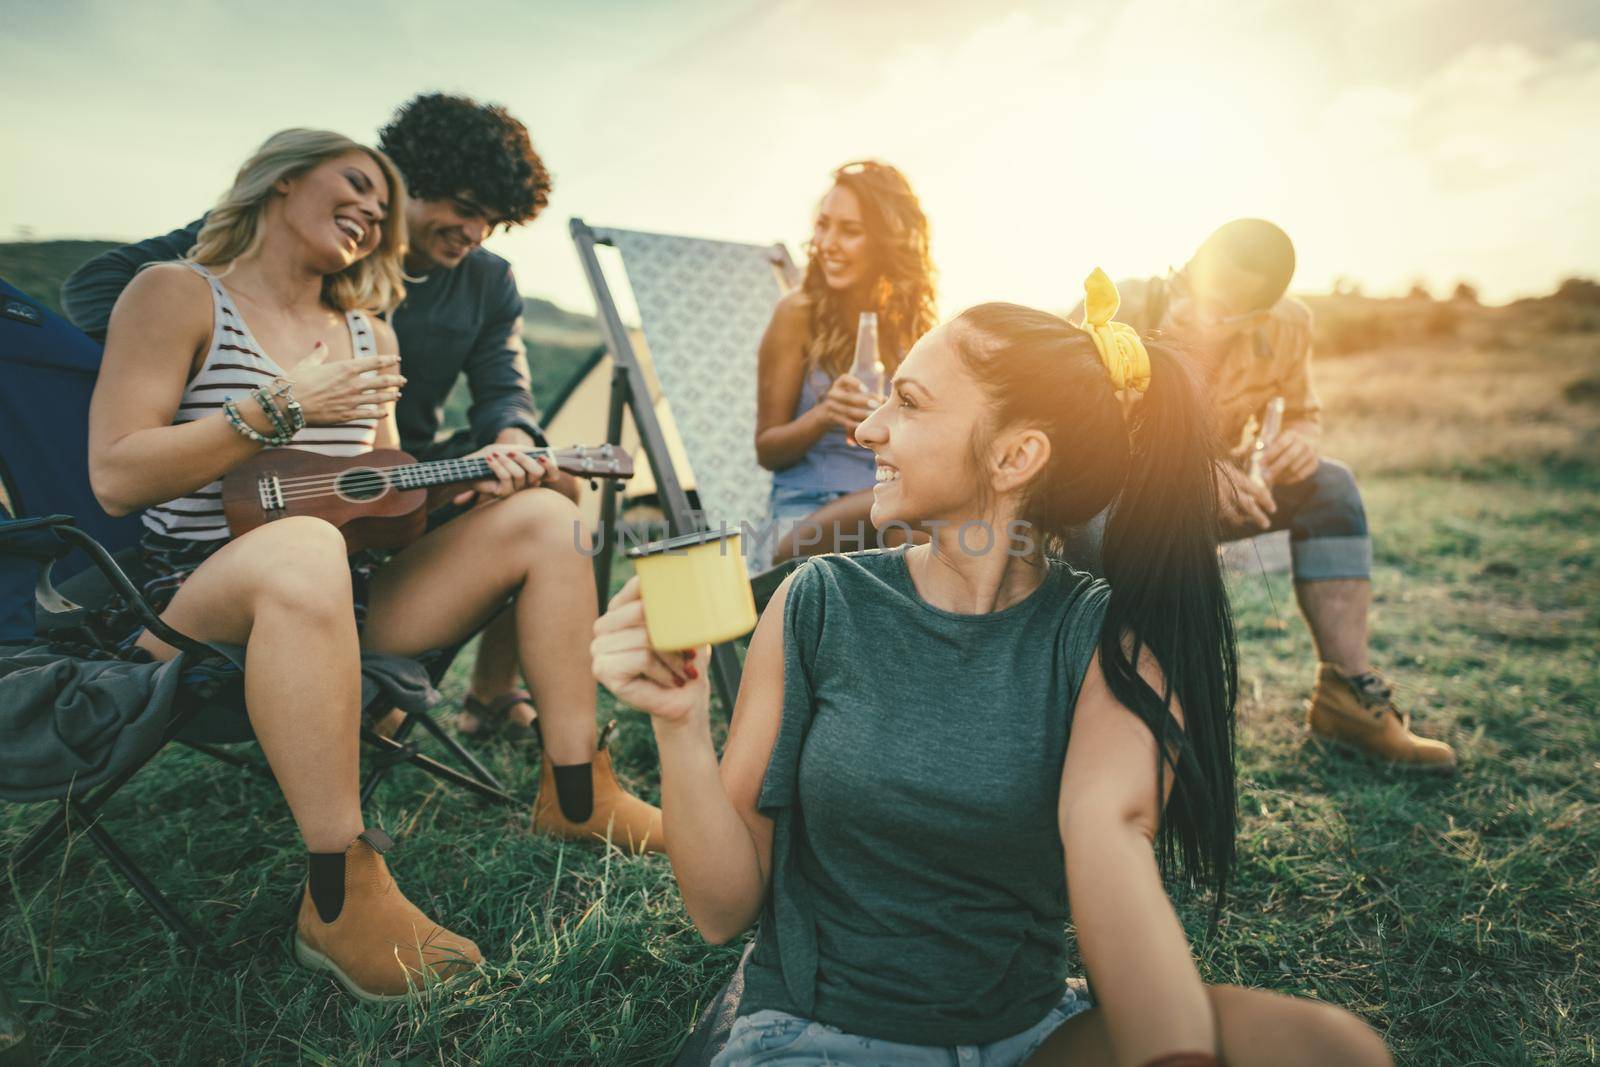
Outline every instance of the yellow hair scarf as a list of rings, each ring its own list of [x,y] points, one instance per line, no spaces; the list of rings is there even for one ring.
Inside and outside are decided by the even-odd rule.
[[[1132,326],[1112,320],[1120,305],[1120,296],[1114,283],[1098,266],[1085,281],[1085,320],[1079,327],[1091,337],[1110,376],[1114,389],[1120,393],[1128,388],[1142,394],[1148,387],[1152,378],[1149,355],[1138,333]]]

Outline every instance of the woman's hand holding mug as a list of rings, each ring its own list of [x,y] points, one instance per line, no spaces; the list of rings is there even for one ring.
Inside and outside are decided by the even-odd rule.
[[[619,699],[651,716],[657,728],[701,725],[709,729],[710,687],[704,668],[709,658],[705,648],[674,652],[659,652],[650,644],[638,576],[632,577],[611,601],[606,612],[595,623],[591,652],[593,672],[597,680]]]

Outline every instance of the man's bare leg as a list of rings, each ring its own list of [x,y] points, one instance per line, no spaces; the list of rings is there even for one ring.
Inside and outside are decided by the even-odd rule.
[[[1320,661],[1333,664],[1347,676],[1361,675],[1370,670],[1368,642],[1368,618],[1371,601],[1371,582],[1366,579],[1337,579],[1295,583],[1295,592],[1315,645]]]
[[[485,705],[518,688],[520,683],[515,612],[509,608],[500,613],[480,634],[468,691],[474,699]],[[507,710],[507,721],[522,726],[531,726],[536,716],[534,708],[525,702],[520,702]],[[472,716],[477,725],[465,728],[465,732],[475,733],[491,726]]]

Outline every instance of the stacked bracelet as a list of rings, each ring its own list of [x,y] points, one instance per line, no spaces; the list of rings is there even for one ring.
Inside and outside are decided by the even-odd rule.
[[[271,399],[268,390],[264,387],[253,392],[252,397],[274,427],[276,432],[275,437],[285,440],[292,438],[295,432],[289,420]]]
[[[292,432],[297,433],[306,426],[303,409],[292,393],[293,382],[287,378],[279,377],[274,379],[269,396],[274,400],[283,398],[285,411],[289,420]]]
[[[248,424],[239,412],[237,402],[231,398],[223,403],[223,413],[230,427],[237,433],[253,442],[267,446],[280,446],[288,444],[292,439],[293,434],[284,434],[281,430],[273,435],[263,435]],[[275,428],[279,425],[274,421]]]

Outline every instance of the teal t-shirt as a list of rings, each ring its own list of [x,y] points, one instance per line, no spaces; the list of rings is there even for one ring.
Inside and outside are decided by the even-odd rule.
[[[960,615],[935,608],[917,595],[901,549],[816,557],[795,571],[784,611],[785,682],[781,724],[757,805],[774,823],[772,882],[747,970],[740,1014],[775,1008],[865,1036],[917,1044],[982,1044],[1015,1034],[1038,1022],[1060,998],[1065,977],[1066,885],[1056,809],[1071,717],[1083,676],[1097,648],[1109,587],[1054,560],[1042,584],[1022,602],[988,615]]]

